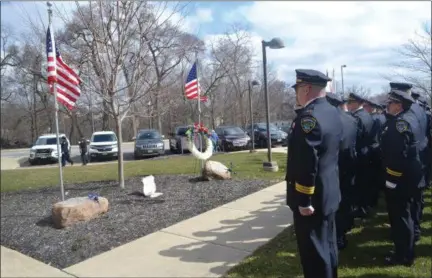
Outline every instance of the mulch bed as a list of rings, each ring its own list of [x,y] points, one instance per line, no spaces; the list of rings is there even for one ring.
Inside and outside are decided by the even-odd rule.
[[[7,193],[1,193],[1,245],[5,246],[59,268],[65,268],[121,245],[212,209],[262,189],[271,185],[269,181],[257,180],[236,180],[201,182],[194,180],[191,176],[181,175],[164,175],[155,177],[158,192],[163,192],[162,196],[156,199],[145,198],[140,193],[142,189],[141,177],[132,178],[125,181],[126,187],[124,191],[120,190],[117,182],[93,182],[82,184],[69,184],[64,187],[68,198],[86,196],[90,193],[96,193],[108,199],[109,203],[109,212],[99,218],[86,222],[82,222],[64,229],[55,229],[51,222],[51,208],[53,204],[61,200],[59,187]]]

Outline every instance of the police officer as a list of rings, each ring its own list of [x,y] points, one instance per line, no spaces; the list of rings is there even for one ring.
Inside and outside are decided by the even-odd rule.
[[[381,137],[383,157],[383,164],[386,172],[386,182],[385,182],[388,207],[388,213],[390,221],[395,251],[393,255],[386,258],[386,263],[393,265],[399,264],[409,266],[413,265],[414,255],[414,225],[411,213],[411,207],[413,204],[413,197],[419,185],[424,182],[419,154],[419,150],[416,143],[421,135],[421,130],[415,115],[410,108],[414,101],[411,96],[403,92],[393,89],[389,95],[388,104],[388,113],[394,116],[394,120],[389,123],[383,131]]]
[[[339,250],[344,249],[347,245],[346,234],[353,226],[352,208],[354,193],[353,191],[355,175],[356,151],[355,147],[357,132],[357,121],[353,116],[343,110],[344,108],[344,102],[338,95],[331,93],[327,93],[326,98],[330,104],[338,108],[339,116],[342,123],[342,140],[340,143],[340,147],[338,160],[341,197],[341,201],[336,216],[337,245]]]
[[[88,162],[88,147],[87,140],[83,137],[82,136],[80,143],[79,141],[79,145],[80,151],[82,164],[83,166],[87,164]]]
[[[357,136],[356,143],[357,161],[355,185],[356,195],[354,217],[365,217],[368,215],[369,207],[368,194],[370,194],[371,189],[373,186],[371,183],[371,149],[374,142],[373,129],[374,122],[371,116],[363,107],[365,99],[354,93],[350,93],[348,100],[348,108],[357,120]]]
[[[69,145],[67,141],[65,136],[64,135],[61,139],[61,147],[62,155],[61,160],[62,158],[62,167],[66,166],[66,161],[73,165],[73,162],[70,157],[69,150]]]
[[[385,121],[385,116],[378,112],[381,110],[381,105],[371,100],[365,99],[363,107],[372,117],[373,121],[373,125],[371,133],[372,139],[372,144],[370,150],[371,163],[370,168],[370,177],[371,181],[369,189],[366,195],[366,203],[369,208],[375,207],[378,202],[380,190],[383,189],[385,178],[383,173],[382,164],[381,154],[379,142],[379,138]]]
[[[313,70],[303,70],[297,69],[296,97],[299,104],[303,107],[295,120],[292,135],[289,141],[289,156],[288,160],[292,164],[287,167],[287,202],[293,213],[295,230],[303,271],[305,277],[321,278],[337,277],[338,252],[336,243],[335,216],[340,200],[339,178],[337,173],[339,144],[342,138],[342,124],[337,109],[329,104],[325,98],[325,87],[330,79],[323,73]]]
[[[415,100],[415,99],[419,97],[419,93],[414,93],[414,103],[411,105],[410,109],[417,119],[421,134],[419,138],[418,144],[419,152],[420,152],[421,168],[424,175],[427,162],[428,143],[427,132],[427,118],[426,114],[424,110]],[[415,193],[414,198],[414,203],[412,207],[412,212],[414,223],[415,241],[419,241],[421,233],[421,228],[420,224],[422,215],[423,191],[425,189],[426,183],[425,182],[422,184],[420,184],[418,189]],[[404,92],[409,95],[412,95],[412,84],[407,83],[395,82],[390,82],[390,88]]]

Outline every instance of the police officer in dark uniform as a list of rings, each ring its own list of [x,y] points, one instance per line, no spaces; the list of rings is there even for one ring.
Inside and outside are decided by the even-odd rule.
[[[423,174],[425,173],[427,161],[428,144],[427,131],[427,118],[426,114],[424,110],[415,100],[419,95],[419,94],[414,93],[414,102],[411,106],[410,109],[417,119],[421,134],[419,138],[418,145],[419,150],[420,154],[420,159],[422,163],[421,167]],[[420,224],[422,215],[423,199],[423,190],[425,189],[426,183],[423,183],[415,193],[413,206],[412,206],[412,212],[414,223],[415,242],[420,239],[421,232],[421,228]],[[412,84],[396,82],[390,82],[390,88],[404,92],[409,95],[412,95]]]
[[[383,157],[383,164],[386,172],[386,182],[385,182],[388,207],[388,213],[390,221],[392,233],[392,237],[395,247],[395,251],[393,255],[386,258],[387,263],[393,265],[399,264],[409,266],[413,265],[414,255],[414,226],[413,219],[411,214],[413,202],[413,198],[417,189],[421,183],[425,183],[421,167],[420,155],[417,142],[422,133],[415,115],[410,108],[414,101],[411,96],[403,92],[393,89],[389,95],[388,104],[388,113],[394,116],[394,120],[390,121],[386,126],[382,133],[381,137]]]
[[[339,250],[343,249],[347,246],[346,233],[353,228],[352,206],[354,194],[353,190],[354,186],[356,161],[356,152],[357,122],[353,116],[343,110],[343,100],[338,95],[328,92],[326,98],[330,104],[338,108],[339,116],[342,123],[342,139],[340,146],[338,161],[339,171],[339,176],[341,195],[341,201],[336,216],[337,245]]]
[[[287,203],[293,212],[296,237],[304,275],[307,278],[323,277],[321,278],[337,277],[338,253],[336,241],[335,220],[335,214],[338,208],[340,200],[340,195],[338,171],[338,159],[339,145],[342,138],[342,124],[337,109],[329,104],[325,98],[325,87],[330,79],[323,73],[313,70],[296,70],[297,77],[296,84],[296,97],[299,104],[303,107],[295,120],[292,135],[289,141],[288,164],[286,177],[287,183]]]
[[[370,150],[371,164],[370,171],[370,177],[371,181],[369,189],[366,195],[367,200],[366,201],[368,207],[372,208],[376,206],[378,202],[380,190],[384,188],[385,177],[383,173],[382,165],[381,152],[379,142],[381,131],[385,122],[385,116],[379,113],[378,110],[381,110],[381,106],[373,101],[365,99],[363,107],[372,117],[373,121],[373,125],[371,135],[373,139],[372,144]]]
[[[65,136],[64,135],[61,139],[60,145],[62,153],[61,159],[62,167],[65,167],[66,165],[66,161],[73,165],[73,162],[70,157],[69,149],[69,145],[67,141]]]
[[[372,182],[371,177],[372,166],[371,161],[371,149],[373,144],[374,144],[373,129],[374,122],[372,117],[363,107],[365,99],[351,92],[348,99],[348,108],[357,120],[357,136],[356,143],[357,161],[355,185],[356,195],[354,217],[367,217],[369,210],[369,203],[368,198],[373,186],[371,183]]]

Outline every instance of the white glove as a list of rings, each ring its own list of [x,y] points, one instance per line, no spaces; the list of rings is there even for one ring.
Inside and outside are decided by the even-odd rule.
[[[394,183],[387,181],[386,182],[386,187],[390,189],[395,189],[397,185]]]

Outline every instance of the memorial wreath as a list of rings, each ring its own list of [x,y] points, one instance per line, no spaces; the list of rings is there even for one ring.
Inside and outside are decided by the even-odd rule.
[[[190,151],[193,156],[200,160],[207,160],[212,156],[213,152],[213,146],[212,142],[210,138],[209,129],[206,127],[201,123],[195,123],[186,133],[188,141],[188,147]],[[206,147],[204,152],[199,151],[196,147],[194,141],[196,135],[199,135],[205,138],[205,145]]]

